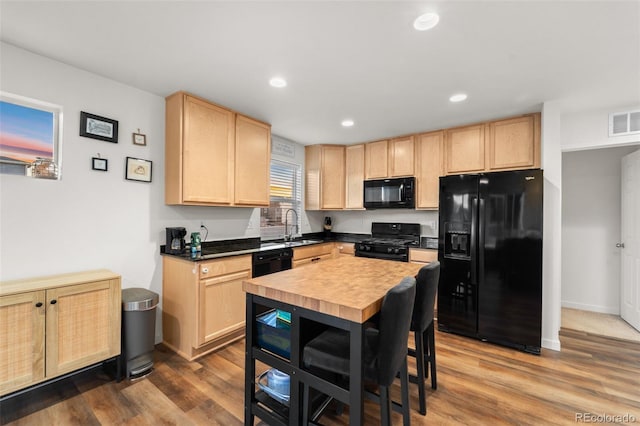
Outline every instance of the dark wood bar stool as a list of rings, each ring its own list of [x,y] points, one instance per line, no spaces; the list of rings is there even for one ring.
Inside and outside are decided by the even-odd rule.
[[[416,291],[416,280],[412,277],[406,277],[397,285],[388,291],[383,300],[377,328],[369,328],[365,329],[364,366],[364,376],[366,380],[378,385],[380,392],[379,398],[375,398],[380,404],[382,425],[391,425],[391,415],[392,403],[389,393],[389,388],[399,371],[401,382],[403,425],[410,425],[407,357],[407,343]],[[350,342],[349,333],[341,329],[330,328],[309,342],[303,349],[303,363],[305,368],[322,370],[346,377],[350,376]],[[303,424],[308,424],[310,386],[305,383],[303,409]]]
[[[438,285],[440,269],[440,262],[434,261],[422,267],[416,277],[416,296],[413,311],[410,330],[414,332],[415,342],[415,350],[410,348],[407,354],[416,358],[417,376],[409,375],[410,382],[418,384],[419,396],[419,411],[422,415],[426,414],[425,378],[429,375],[429,368],[431,373],[431,389],[437,389],[436,363],[434,317],[434,308]]]

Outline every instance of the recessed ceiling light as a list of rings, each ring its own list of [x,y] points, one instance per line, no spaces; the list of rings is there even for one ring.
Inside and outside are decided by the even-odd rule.
[[[467,94],[461,93],[457,94],[454,94],[448,99],[452,102],[459,102],[463,101],[467,99]]]
[[[342,121],[341,125],[344,127],[352,127],[354,125],[354,121],[350,119],[346,119]]]
[[[269,82],[271,86],[278,88],[282,88],[287,86],[287,83],[285,79],[280,77],[273,77]]]
[[[438,24],[439,20],[439,16],[435,13],[426,13],[416,18],[413,25],[415,29],[419,31],[423,31],[428,30],[434,28]]]

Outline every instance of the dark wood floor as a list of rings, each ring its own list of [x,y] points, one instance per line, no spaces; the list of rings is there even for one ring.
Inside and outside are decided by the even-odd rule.
[[[560,424],[575,424],[582,412],[607,417],[620,423],[631,419],[640,424],[640,344],[609,339],[564,329],[561,333],[562,352],[543,350],[539,357],[453,335],[437,332],[436,341],[438,364],[438,390],[428,389],[428,414],[424,417],[417,414],[417,389],[411,385],[412,424],[516,424],[521,425]],[[244,341],[240,341],[195,362],[188,362],[159,345],[156,351],[155,371],[145,379],[117,383],[101,368],[82,373],[53,384],[3,401],[0,406],[2,424],[23,425],[110,425],[121,424],[144,425],[173,424],[241,425],[243,420]],[[336,416],[331,408],[320,421],[327,425],[348,425],[348,408],[343,416]],[[368,402],[365,408],[366,424],[378,424],[378,406]],[[394,424],[402,424],[400,415],[394,413]],[[397,385],[392,394],[398,399],[399,390]]]

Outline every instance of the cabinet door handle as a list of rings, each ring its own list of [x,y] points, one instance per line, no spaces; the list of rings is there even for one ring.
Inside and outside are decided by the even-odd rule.
[[[38,302],[34,305],[38,308],[39,308],[43,306],[43,303],[42,302]]]
[[[50,301],[50,304],[55,305],[57,302],[58,301],[54,299]]]
[[[202,267],[202,268],[201,272],[207,274],[205,273],[209,273],[209,268],[207,267]]]
[[[619,248],[625,248],[625,247],[624,243],[616,243],[616,247]]]

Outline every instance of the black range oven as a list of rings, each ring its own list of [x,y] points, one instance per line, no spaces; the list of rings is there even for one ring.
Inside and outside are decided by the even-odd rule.
[[[374,222],[372,225],[372,238],[361,241],[355,245],[355,255],[361,257],[376,258],[408,262],[409,258],[409,251],[410,247],[420,247],[420,224],[400,223],[388,223]]]

